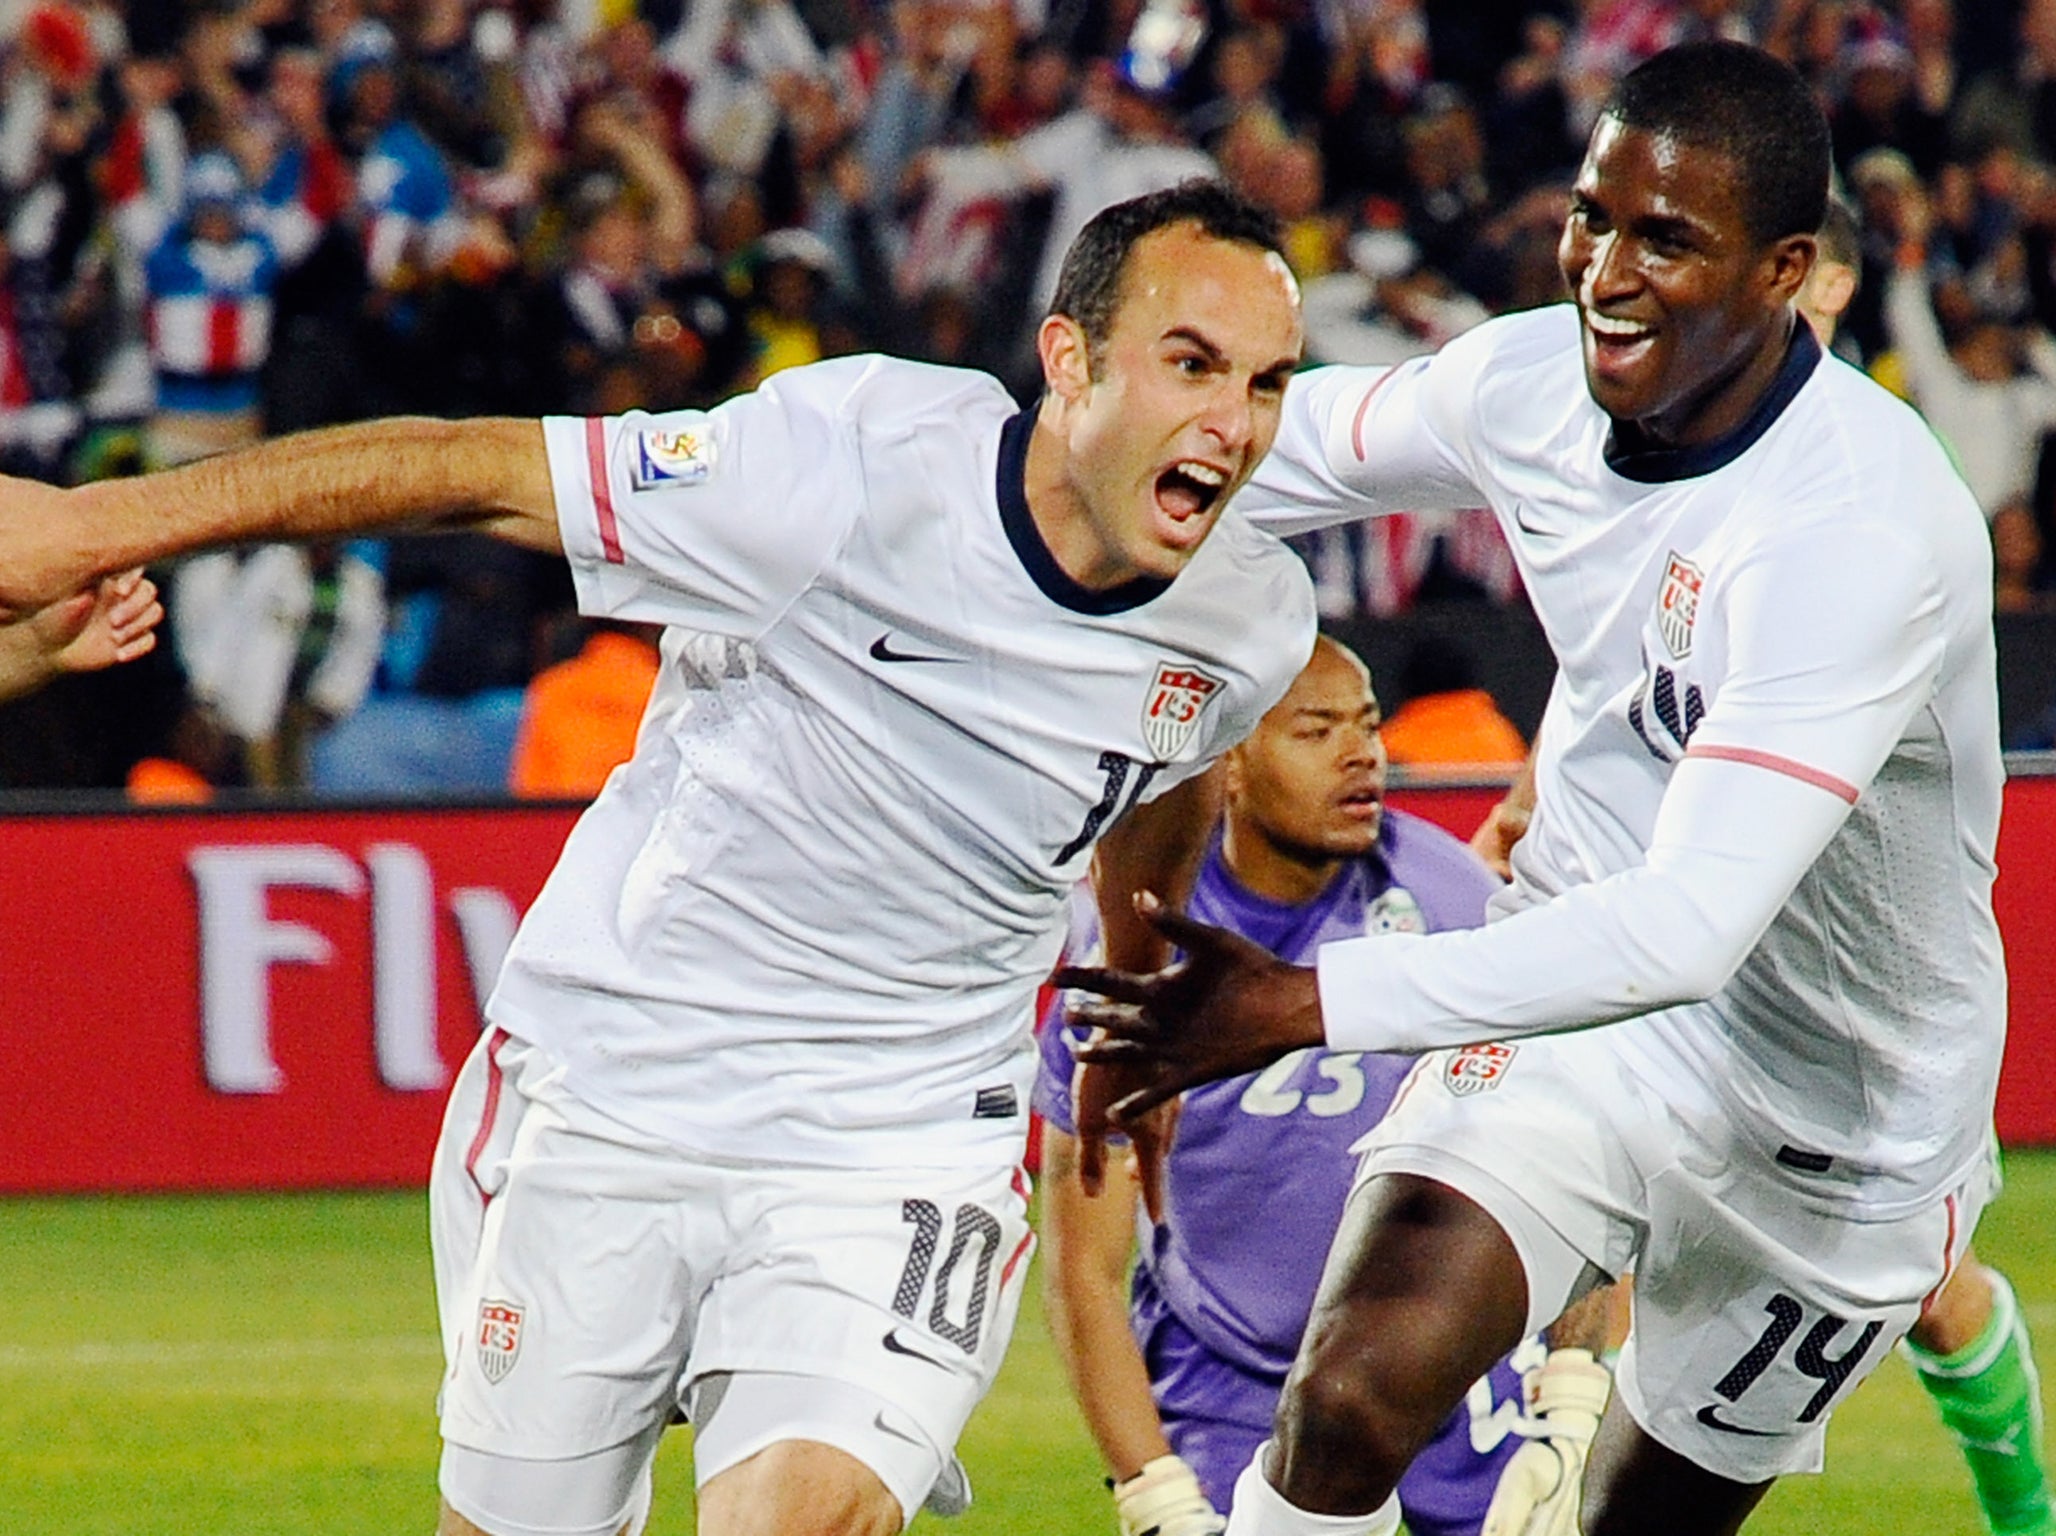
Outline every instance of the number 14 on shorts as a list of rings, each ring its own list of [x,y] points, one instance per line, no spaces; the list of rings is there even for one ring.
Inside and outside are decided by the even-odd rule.
[[[1793,1349],[1793,1364],[1801,1375],[1820,1383],[1795,1418],[1799,1425],[1814,1423],[1869,1353],[1884,1326],[1881,1320],[1870,1320],[1839,1354],[1829,1355],[1829,1349],[1851,1320],[1822,1312]],[[1770,1321],[1755,1342],[1714,1385],[1713,1391],[1728,1403],[1737,1403],[1781,1354],[1806,1321],[1806,1310],[1796,1298],[1775,1292],[1764,1305]],[[1698,1410],[1698,1422],[1717,1431],[1748,1436],[1770,1435],[1780,1431],[1747,1428],[1724,1417],[1718,1404],[1707,1404]]]

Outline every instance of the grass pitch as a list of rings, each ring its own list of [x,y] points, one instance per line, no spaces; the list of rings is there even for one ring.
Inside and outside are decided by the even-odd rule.
[[[416,1194],[22,1200],[0,1203],[0,1533],[60,1531],[67,1536],[324,1536],[430,1532],[435,1508],[433,1398],[440,1370],[427,1253],[425,1200]],[[1834,1419],[1826,1476],[1786,1480],[1748,1526],[1752,1536],[1868,1536],[1885,1529],[1917,1529],[1925,1536],[1978,1536],[1982,1530],[1962,1466],[1906,1365],[1891,1359]],[[1033,1282],[1011,1356],[995,1390],[973,1418],[962,1447],[979,1499],[959,1522],[919,1521],[925,1536],[1109,1536],[1114,1525],[1099,1466],[1057,1370]],[[2049,1363],[2056,1366],[2056,1153],[2010,1158],[2008,1191],[1978,1232],[1979,1251],[2011,1275]],[[692,1530],[688,1444],[676,1434],[661,1454],[653,1536],[687,1536]]]

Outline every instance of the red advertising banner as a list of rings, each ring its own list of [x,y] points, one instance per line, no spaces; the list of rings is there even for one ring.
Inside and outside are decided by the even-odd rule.
[[[0,887],[10,898],[0,929],[0,1015],[7,1067],[0,1075],[0,1192],[407,1185],[424,1182],[447,1086],[480,1031],[479,1003],[521,912],[540,888],[574,817],[564,808],[515,808],[70,815],[0,818]]]
[[[539,889],[574,816],[564,807],[207,812],[0,817],[0,887],[10,898],[0,925],[0,1193],[101,1190],[413,1186],[424,1180],[448,1084],[478,1035],[481,1000],[520,913]],[[1997,900],[2012,972],[2012,1030],[1999,1104],[2000,1134],[2011,1143],[2056,1143],[2056,780],[2020,779],[2009,785]],[[1495,798],[1494,790],[1411,790],[1393,800],[1467,836]]]

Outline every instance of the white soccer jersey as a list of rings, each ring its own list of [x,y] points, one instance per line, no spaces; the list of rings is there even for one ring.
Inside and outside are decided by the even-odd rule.
[[[1063,575],[1030,521],[1021,480],[1032,423],[987,376],[877,358],[848,358],[792,370],[710,412],[545,422],[562,536],[586,613],[667,625],[661,671],[634,753],[582,818],[519,933],[488,1009],[494,1021],[565,1062],[569,1087],[597,1108],[702,1155],[835,1165],[944,1164],[1015,1155],[1026,1121],[1033,995],[1061,950],[1067,893],[1112,818],[1190,775],[1246,734],[1306,661],[1315,631],[1311,587],[1295,555],[1229,512],[1178,579],[1088,592]]]
[[[1801,332],[1776,383],[1750,420],[1721,442],[1692,449],[1622,453],[1584,386],[1576,310],[1564,306],[1484,324],[1437,355],[1388,370],[1331,368],[1294,381],[1278,446],[1238,505],[1269,527],[1311,527],[1386,508],[1492,506],[1561,666],[1538,740],[1538,815],[1515,855],[1516,882],[1484,931],[1329,946],[1319,963],[1329,1042],[1364,1049],[1416,1049],[1624,1019],[1611,1037],[1649,1081],[1707,1080],[1795,1177],[1797,1198],[1888,1215],[1953,1185],[1984,1153],[2004,1033],[2004,965],[1989,898],[2001,794],[1988,540],[1975,503],[1916,414]]]

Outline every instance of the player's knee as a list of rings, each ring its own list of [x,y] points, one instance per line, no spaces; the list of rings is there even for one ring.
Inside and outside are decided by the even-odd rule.
[[[1280,1408],[1278,1434],[1286,1475],[1279,1487],[1289,1497],[1311,1491],[1308,1479],[1317,1479],[1325,1501],[1349,1495],[1375,1503],[1390,1492],[1414,1452],[1432,1430],[1432,1421],[1424,1432],[1416,1422],[1420,1410],[1395,1396],[1386,1377],[1360,1354],[1336,1352],[1326,1360],[1309,1357],[1295,1377]]]
[[[699,1495],[698,1536],[897,1536],[908,1520],[898,1500],[875,1471],[847,1452],[820,1442],[787,1439],[768,1446],[706,1482]]]

